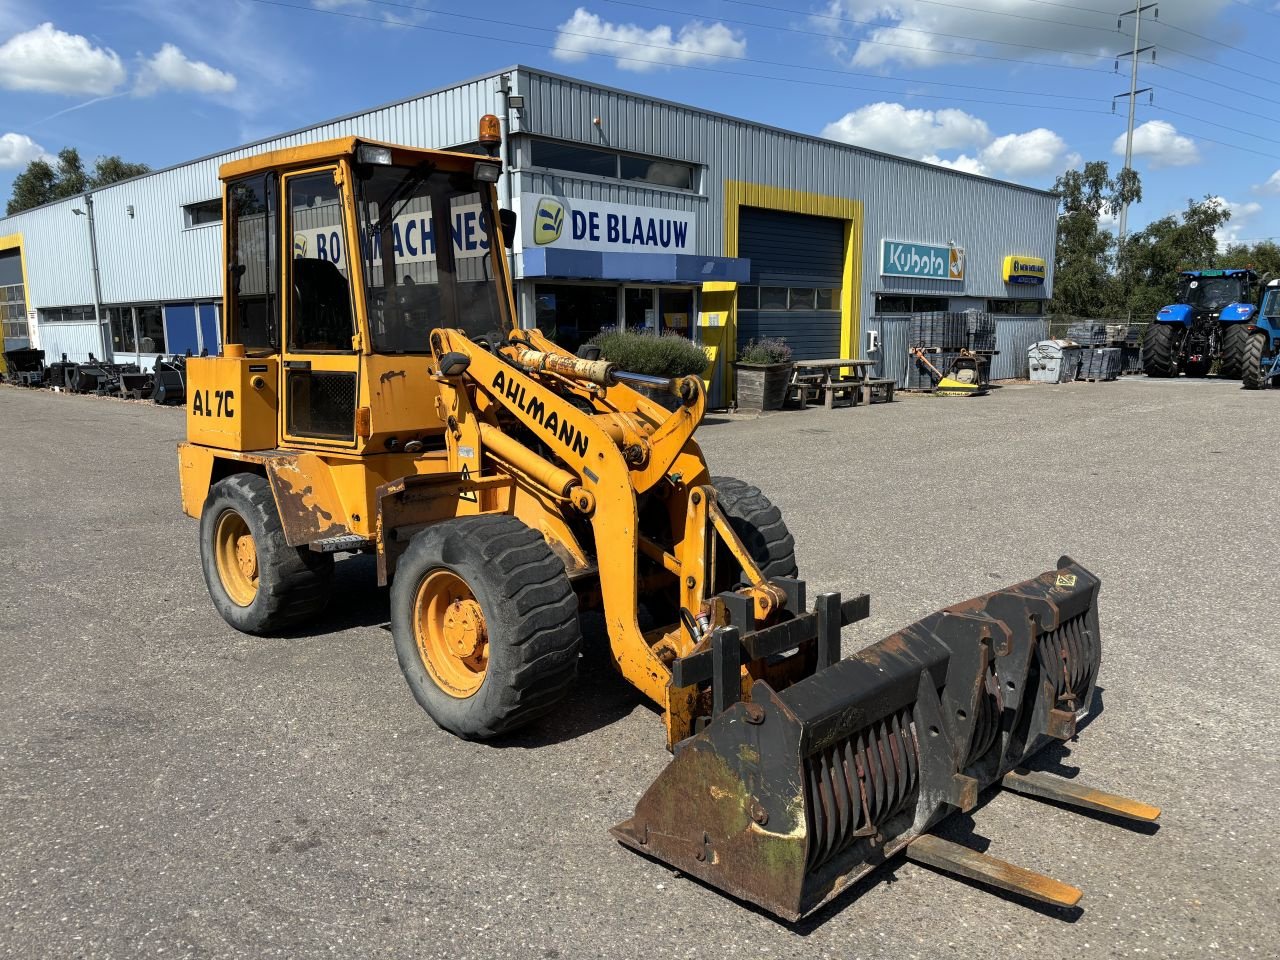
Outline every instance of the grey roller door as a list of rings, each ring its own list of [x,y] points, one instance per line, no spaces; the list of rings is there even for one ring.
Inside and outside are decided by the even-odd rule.
[[[739,213],[739,255],[751,261],[751,285],[763,288],[836,289],[841,286],[844,261],[845,221],[764,209],[744,207]],[[841,318],[837,299],[832,305],[835,309],[817,310],[793,309],[738,310],[738,339],[740,345],[753,338],[784,337],[798,360],[840,356]]]

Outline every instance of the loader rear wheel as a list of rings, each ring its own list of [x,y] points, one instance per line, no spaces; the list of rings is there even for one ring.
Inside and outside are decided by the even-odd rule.
[[[327,603],[334,556],[288,545],[267,478],[252,474],[236,474],[213,485],[203,508],[200,527],[202,566],[206,584],[215,607],[228,624],[243,632],[260,635],[274,633],[297,625],[319,614]]]
[[[1177,331],[1172,324],[1154,323],[1149,326],[1142,348],[1142,355],[1144,371],[1148,377],[1172,377],[1178,375],[1177,357],[1175,356],[1174,345]]]
[[[576,678],[581,639],[576,598],[562,563],[541,535],[512,516],[486,515],[444,521],[416,534],[399,561],[391,591],[392,628],[399,665],[417,701],[439,726],[465,739],[488,739],[516,729],[554,708]]]
[[[1221,340],[1221,352],[1218,376],[1229,379],[1237,379],[1241,378],[1250,337],[1246,323],[1223,324]]]
[[[1260,389],[1264,385],[1263,370],[1263,355],[1265,351],[1268,339],[1266,333],[1255,333],[1249,337],[1244,354],[1241,375],[1244,388],[1252,390]]]
[[[712,477],[711,482],[716,491],[718,503],[733,528],[766,578],[798,576],[794,539],[787,527],[778,508],[756,487],[733,477]],[[733,571],[729,577],[722,575],[716,590],[732,589],[746,582],[741,566],[733,562],[731,553],[722,544],[717,559],[717,571]]]

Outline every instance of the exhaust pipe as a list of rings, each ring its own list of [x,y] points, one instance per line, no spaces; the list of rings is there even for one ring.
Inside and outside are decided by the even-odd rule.
[[[1077,723],[1089,710],[1100,663],[1097,598],[1101,582],[1065,556],[1056,569],[1029,581],[946,608],[780,691],[757,679],[747,703],[735,703],[677,748],[676,756],[639,801],[634,816],[611,831],[621,843],[791,922],[817,910],[952,813],[973,809],[982,790],[1000,783],[1045,745],[1074,738]],[[915,859],[1028,896],[1066,905],[1075,889],[930,836]],[[1093,808],[1134,819],[1155,819],[1158,809],[1090,790]],[[1082,806],[1035,774],[1038,795],[1023,781],[1008,788]]]

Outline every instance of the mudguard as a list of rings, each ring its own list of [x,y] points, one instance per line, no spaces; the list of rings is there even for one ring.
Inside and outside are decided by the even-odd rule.
[[[1155,318],[1155,323],[1178,324],[1189,327],[1193,321],[1193,308],[1187,304],[1173,304],[1162,307]]]
[[[1244,303],[1233,303],[1223,308],[1219,315],[1219,321],[1224,324],[1247,322],[1253,317],[1256,308],[1252,304]]]

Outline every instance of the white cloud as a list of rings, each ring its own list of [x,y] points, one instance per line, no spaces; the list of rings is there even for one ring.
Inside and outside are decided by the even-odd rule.
[[[13,90],[28,90],[61,94],[105,96],[125,81],[126,73],[119,56],[112,50],[93,46],[87,38],[58,30],[48,21],[29,31],[13,36],[0,47],[0,86]]]
[[[23,134],[9,132],[0,136],[0,169],[11,168],[23,168],[36,159],[43,159],[50,162],[56,159],[28,136]]]
[[[1079,161],[1078,155],[1068,154],[1067,144],[1060,135],[1046,128],[1037,128],[1026,133],[1005,135],[995,139],[982,150],[982,160],[990,167],[1012,177],[1033,176],[1059,172]]]
[[[989,176],[990,172],[981,159],[961,154],[953,159],[945,159],[933,154],[919,158],[926,162],[947,168],[978,175]]]
[[[1148,157],[1151,169],[1196,165],[1201,159],[1197,145],[1191,137],[1179,133],[1171,123],[1161,120],[1150,120],[1136,127],[1133,134],[1133,156],[1138,157]],[[1113,152],[1120,157],[1125,153],[1126,136],[1122,134],[1113,141]]]
[[[1276,170],[1263,184],[1253,186],[1254,191],[1261,194],[1271,196],[1280,195],[1280,170]]]
[[[643,71],[662,65],[684,65],[721,61],[724,57],[739,58],[745,56],[747,44],[744,38],[721,23],[708,24],[694,20],[674,32],[672,26],[662,25],[649,29],[632,24],[613,24],[579,6],[569,19],[559,26],[553,55],[563,61],[578,61],[593,53],[615,56],[620,69]]]
[[[940,150],[964,148],[983,145],[990,140],[990,130],[983,120],[958,109],[929,110],[908,108],[899,103],[879,102],[864,106],[827,125],[822,132],[823,137],[886,152],[918,158],[936,154]]]
[[[1232,217],[1227,223],[1215,230],[1214,236],[1220,249],[1250,235],[1252,231],[1251,221],[1262,211],[1262,205],[1255,201],[1234,202],[1220,196],[1215,196],[1209,200],[1229,212]]]
[[[982,60],[953,55],[974,53],[1014,59],[1089,64],[1099,57],[1110,60],[1119,48],[1113,24],[1090,9],[1073,10],[1068,4],[1046,5],[1029,0],[968,0],[960,6],[917,0],[827,0],[826,6],[809,20],[813,27],[832,35],[836,57],[854,67],[875,68],[897,63],[915,66],[982,64]],[[1162,0],[1160,23],[1199,32],[1232,0]],[[1178,48],[1210,56],[1222,53],[1221,46],[1181,33],[1177,41]],[[1241,27],[1216,23],[1211,36],[1230,44],[1244,39]],[[1044,86],[1032,84],[1029,93]]]
[[[189,60],[176,45],[165,43],[159,51],[142,64],[135,82],[134,92],[143,97],[164,90],[190,91],[200,93],[229,93],[235,89],[237,81],[234,75],[217,69],[204,62]]]
[[[899,103],[879,102],[862,107],[827,125],[822,132],[823,137],[921,160],[952,169],[988,176],[1004,176],[1017,179],[1057,173],[1081,162],[1079,154],[1069,151],[1067,143],[1054,131],[1045,128],[993,137],[988,124],[982,119],[958,109],[931,110],[906,107]],[[943,151],[963,151],[952,157],[943,156]]]

